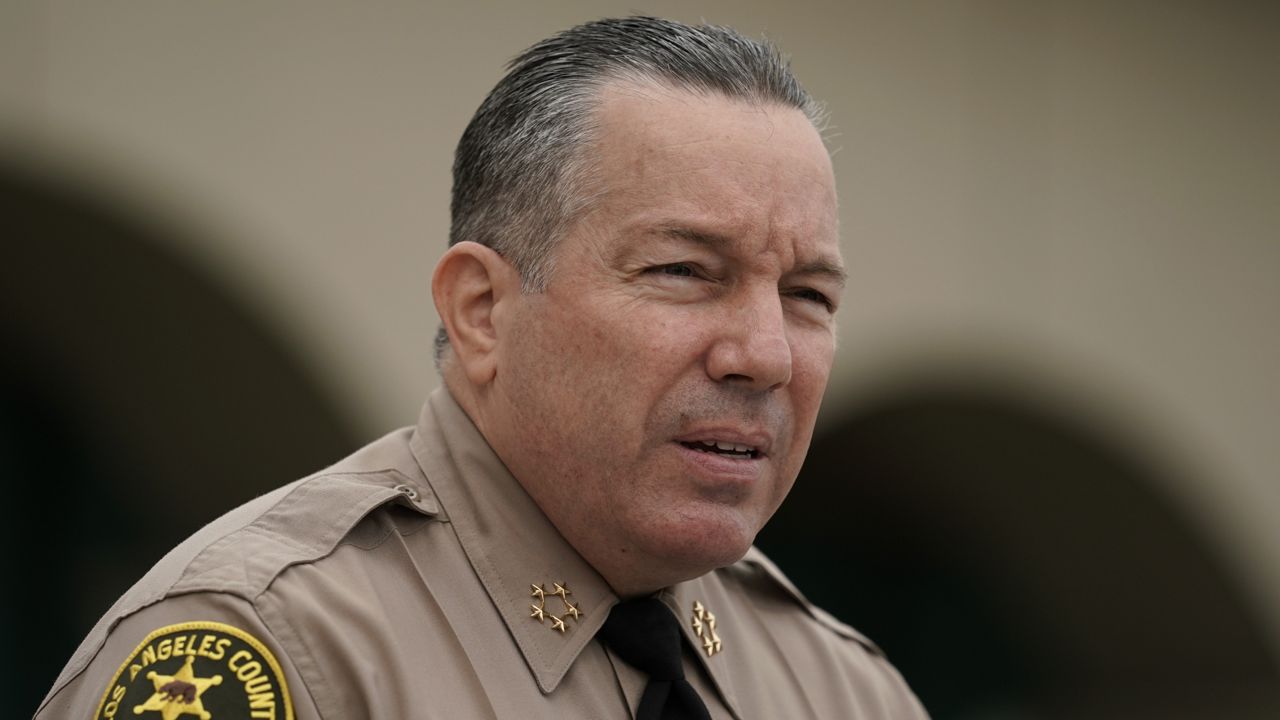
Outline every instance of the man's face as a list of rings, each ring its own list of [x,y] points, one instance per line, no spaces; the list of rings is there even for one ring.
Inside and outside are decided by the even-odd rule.
[[[591,149],[602,196],[559,242],[547,291],[521,296],[509,311],[493,391],[506,426],[494,429],[497,451],[566,538],[622,592],[652,590],[740,559],[789,490],[805,457],[836,345],[833,310],[844,284],[837,240],[836,196],[830,163],[820,136],[796,109],[750,104],[651,85],[617,84],[604,89],[598,112],[599,139]]]

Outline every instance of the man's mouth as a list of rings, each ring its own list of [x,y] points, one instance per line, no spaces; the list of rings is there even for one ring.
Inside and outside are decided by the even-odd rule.
[[[744,459],[754,459],[760,457],[759,451],[754,447],[747,445],[714,440],[702,440],[700,441],[680,441],[681,445],[696,451],[705,452],[730,457]]]

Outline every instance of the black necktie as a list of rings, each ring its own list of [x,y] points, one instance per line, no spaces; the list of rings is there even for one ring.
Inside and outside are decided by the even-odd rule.
[[[606,644],[624,661],[649,675],[649,681],[642,696],[636,716],[637,720],[711,720],[704,703],[683,674],[681,629],[673,613],[655,597],[624,601],[612,609],[598,636]]]

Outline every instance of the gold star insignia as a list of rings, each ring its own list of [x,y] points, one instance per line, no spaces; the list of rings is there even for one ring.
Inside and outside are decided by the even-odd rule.
[[[192,666],[195,656],[188,656],[184,665],[173,676],[161,675],[152,670],[146,677],[153,682],[155,691],[145,703],[134,707],[134,714],[140,714],[147,711],[160,711],[163,720],[174,720],[184,714],[195,714],[203,720],[210,720],[212,715],[204,709],[201,697],[208,687],[221,684],[222,678],[220,674],[209,678],[195,678]]]
[[[705,606],[699,601],[694,601],[693,606],[693,616],[691,620],[691,626],[696,636],[701,640],[702,647],[709,657],[719,653],[722,649],[722,643],[716,631],[716,619],[714,614],[707,610]]]
[[[553,589],[548,591],[544,584],[531,584],[531,597],[536,598],[538,602],[530,605],[530,616],[540,623],[547,619],[551,620],[550,628],[561,633],[566,633],[569,628],[565,619],[580,620],[583,615],[580,605],[569,601],[567,597],[573,593],[564,582],[552,582]],[[563,611],[559,617],[548,612],[547,603],[549,597],[558,597],[563,607]]]

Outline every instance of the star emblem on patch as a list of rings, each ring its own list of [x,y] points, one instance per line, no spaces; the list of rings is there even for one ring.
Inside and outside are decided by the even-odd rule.
[[[211,720],[211,714],[204,709],[201,697],[209,687],[221,684],[223,675],[217,675],[207,678],[196,678],[192,669],[195,657],[189,655],[181,668],[173,675],[161,675],[154,671],[148,672],[146,678],[154,683],[155,692],[146,702],[134,708],[134,714],[140,714],[147,711],[159,711],[163,720],[175,720],[180,716],[186,714],[195,714],[203,720]]]

